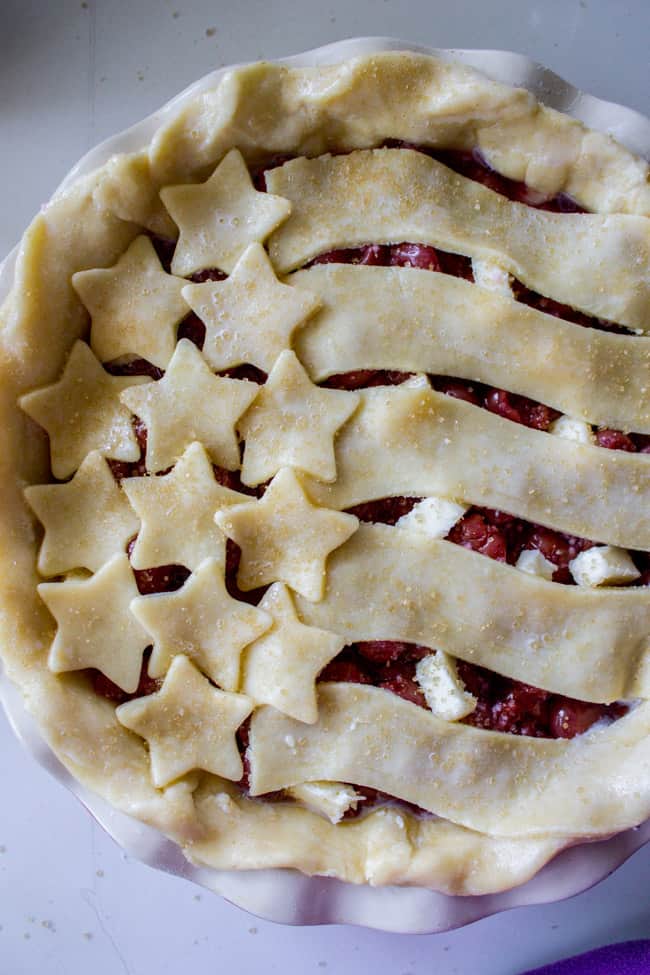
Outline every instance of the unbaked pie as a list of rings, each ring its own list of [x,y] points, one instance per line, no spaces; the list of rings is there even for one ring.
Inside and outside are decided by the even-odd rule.
[[[289,867],[359,883],[426,885],[452,893],[479,894],[523,882],[567,844],[608,836],[650,816],[650,202],[647,165],[608,138],[456,63],[393,51],[316,69],[259,64],[228,71],[218,86],[186,102],[138,154],[118,156],[56,197],[34,221],[21,243],[13,290],[1,311],[2,656],[51,746],[73,775],[121,809],[172,836],[193,862],[222,869]]]

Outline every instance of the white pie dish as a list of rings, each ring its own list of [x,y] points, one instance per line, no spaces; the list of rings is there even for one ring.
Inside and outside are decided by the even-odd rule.
[[[462,924],[494,911],[522,904],[556,899],[584,889],[617,865],[649,836],[646,826],[601,843],[574,848],[550,865],[531,882],[509,893],[479,898],[450,898],[425,890],[353,887],[336,881],[306,878],[292,873],[221,874],[193,868],[183,860],[177,848],[149,830],[106,808],[105,804],[75,785],[74,790],[114,837],[134,855],[209,886],[255,913],[284,922],[303,923],[348,922],[401,931],[440,930]],[[435,52],[400,42],[373,39],[345,42],[287,60],[290,64],[317,64],[384,49],[409,49],[451,57],[478,67],[502,81],[527,85],[544,101],[578,116],[596,128],[606,126],[635,151],[647,153],[650,142],[647,122],[635,113],[583,96],[520,56],[490,52]],[[115,152],[132,151],[147,142],[167,114],[202,88],[214,85],[219,71],[202,79],[158,113],[92,151],[71,171],[63,186],[99,165]],[[21,706],[9,703],[8,710],[33,749],[36,741],[19,712]],[[62,778],[70,779],[42,744],[39,757]],[[12,273],[10,258],[2,270],[1,287],[7,283]]]

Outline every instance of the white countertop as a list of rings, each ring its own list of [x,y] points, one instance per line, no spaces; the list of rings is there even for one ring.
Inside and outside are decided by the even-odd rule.
[[[87,0],[0,0],[0,258],[15,244],[26,224],[74,162],[92,145],[143,117],[199,76],[222,64],[293,53],[354,35],[389,35],[441,47],[510,49],[531,55],[586,91],[648,112],[650,7],[645,0],[491,0],[459,0],[434,5],[423,0],[264,0]],[[372,971],[377,975],[514,975],[522,969],[612,941],[650,936],[648,885],[650,846],[595,889],[564,903],[509,912],[453,933],[431,936],[401,936],[344,927],[289,929],[258,920],[204,891],[126,858],[73,797],[25,755],[0,715],[0,972],[4,975],[55,975],[91,971],[93,975],[237,972],[287,973]]]

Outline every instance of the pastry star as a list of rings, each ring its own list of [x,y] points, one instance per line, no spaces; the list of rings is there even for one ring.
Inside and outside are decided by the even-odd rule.
[[[360,399],[359,393],[322,389],[312,383],[293,351],[288,350],[281,353],[272,371],[252,405],[239,423],[239,430],[246,443],[242,469],[242,481],[248,485],[257,485],[266,481],[282,467],[294,467],[323,481],[332,482],[336,477],[336,465],[334,449],[334,435],[356,409]]]
[[[124,461],[136,461],[140,455],[140,450],[135,436],[129,411],[120,403],[119,394],[128,387],[151,382],[145,377],[113,377],[105,371],[87,344],[78,340],[74,345],[65,366],[63,374],[58,381],[22,396],[19,401],[21,408],[47,431],[50,437],[51,463],[54,476],[58,479],[66,479],[77,469],[87,454],[94,449],[112,458]]]
[[[142,389],[128,389],[122,395],[122,402],[146,423],[148,432],[146,458],[147,469],[153,471],[169,468],[178,460],[187,446],[196,440],[202,442],[215,463],[231,470],[239,468],[240,459],[235,424],[257,394],[259,388],[255,383],[215,376],[195,345],[187,339],[182,339],[178,344],[164,377]]]
[[[310,292],[281,283],[277,278],[264,248],[259,244],[251,244],[242,255],[229,278],[225,281],[186,285],[183,289],[183,298],[206,325],[206,336],[202,354],[216,371],[246,363],[252,364],[269,373],[279,353],[289,347],[291,337],[295,329],[317,310],[321,303],[319,298]]]
[[[216,524],[241,547],[242,553],[237,583],[244,592],[275,581],[283,581],[309,600],[318,601],[323,597],[326,573],[325,564],[328,555],[347,540],[358,528],[358,520],[355,516],[316,506],[308,498],[299,480],[291,469],[283,468],[274,478],[261,500],[234,506],[215,515]]]
[[[149,742],[152,781],[157,788],[162,788],[194,769],[200,769],[236,782],[243,776],[243,765],[236,743],[235,732],[252,711],[252,703],[243,695],[225,692],[213,687],[185,656],[179,655],[174,658],[160,691],[121,705],[115,711],[120,723]]]
[[[196,442],[188,447],[171,472],[163,476],[132,477],[122,481],[122,487],[142,523],[131,557],[131,564],[137,569],[180,563],[192,571],[206,558],[214,556],[222,567],[225,563],[225,538],[214,522],[214,511],[248,500],[247,496],[222,486],[215,480],[213,468],[203,446]]]
[[[132,612],[154,639],[154,647],[148,669],[150,677],[160,677],[166,672],[174,655],[185,652],[216,683],[227,690],[235,690],[239,684],[240,655],[243,648],[269,628],[272,621],[267,613],[231,597],[225,587],[223,566],[214,558],[204,560],[179,591],[137,597],[131,604]]]
[[[260,609],[269,613],[273,620],[272,628],[248,647],[244,657],[242,690],[257,703],[268,704],[297,720],[312,724],[317,721],[318,715],[315,681],[321,670],[343,647],[346,641],[334,633],[305,625],[299,620],[289,591],[283,583],[275,583],[267,592],[259,605]]]
[[[113,555],[124,552],[128,540],[138,532],[139,522],[124,493],[116,482],[104,458],[94,450],[86,458],[72,479],[68,483],[31,486],[25,489],[26,500],[46,529],[38,557],[38,570],[43,575],[54,575],[81,567],[97,572]]]
[[[65,581],[61,583],[43,583],[38,586],[39,594],[58,623],[58,630],[50,650],[48,665],[53,672],[58,673],[95,667],[126,692],[132,694],[137,688],[141,671],[143,650],[151,643],[149,637],[128,607],[138,592],[132,571],[126,553],[115,556],[94,575],[87,579]]]
[[[291,209],[290,200],[255,190],[244,159],[238,149],[231,149],[206,182],[198,185],[180,185],[162,189],[160,195],[167,209],[179,228],[180,234],[172,262],[172,273],[184,276],[205,268],[214,267],[230,273],[248,244],[263,241],[289,216]]]
[[[73,275],[71,282],[91,315],[91,347],[100,360],[106,362],[128,354],[141,357],[163,369],[167,366],[176,345],[176,326],[188,312],[188,307],[181,294],[185,281],[163,271],[150,237],[138,236],[113,267],[81,271]]]

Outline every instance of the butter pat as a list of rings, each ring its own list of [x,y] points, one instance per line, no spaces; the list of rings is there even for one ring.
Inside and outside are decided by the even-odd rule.
[[[434,496],[426,498],[414,506],[411,511],[396,522],[396,527],[419,531],[436,538],[444,538],[466,512],[468,507],[446,498]]]
[[[562,438],[585,444],[596,444],[596,438],[593,432],[591,425],[581,420],[570,417],[566,415],[562,415],[550,424],[549,428],[549,432]]]
[[[438,651],[418,661],[415,677],[431,710],[437,717],[449,721],[455,721],[465,717],[474,711],[477,703],[476,698],[465,690],[464,686],[458,676],[454,659],[443,652]]]
[[[538,576],[550,581],[552,578],[557,566],[549,560],[545,558],[539,550],[523,550],[520,555],[516,563],[516,568],[527,573]]]
[[[332,824],[337,824],[349,809],[356,809],[359,801],[363,801],[363,796],[358,795],[352,786],[336,782],[314,781],[293,786],[287,789],[286,794],[310,810],[330,820]]]
[[[584,551],[569,563],[569,569],[576,583],[581,586],[590,587],[623,585],[638,579],[640,574],[629,554],[625,549],[609,546],[597,546]]]
[[[472,270],[475,283],[485,289],[507,297],[512,297],[511,283],[513,279],[507,270],[494,261],[476,258],[472,260]]]

